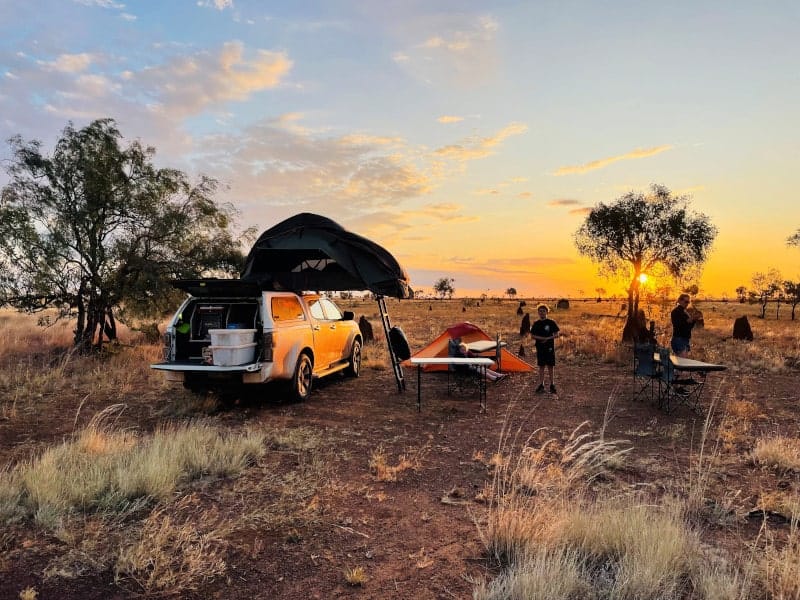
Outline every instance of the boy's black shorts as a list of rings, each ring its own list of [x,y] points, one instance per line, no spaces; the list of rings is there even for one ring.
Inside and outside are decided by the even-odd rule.
[[[554,348],[537,348],[537,366],[554,366],[556,365]]]

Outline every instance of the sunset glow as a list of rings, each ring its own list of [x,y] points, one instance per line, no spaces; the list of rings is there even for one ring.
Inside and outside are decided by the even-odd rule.
[[[317,212],[387,247],[410,272],[412,287],[430,292],[436,279],[452,276],[457,295],[501,295],[512,286],[520,297],[592,295],[597,287],[623,296],[627,285],[600,277],[597,266],[578,255],[571,238],[590,208],[656,182],[692,198],[690,209],[707,214],[720,232],[698,283],[701,295],[733,295],[736,286],[749,286],[754,272],[777,268],[785,279],[800,279],[800,250],[785,243],[800,226],[800,203],[796,201],[800,87],[797,76],[800,17],[795,2],[714,4],[680,1],[668,4],[573,2],[355,2],[265,3],[254,0],[142,3],[97,0],[46,0],[0,3],[0,138],[40,139],[48,150],[69,120],[80,127],[97,118],[113,117],[126,139],[157,148],[156,164],[217,178],[222,184],[217,199],[238,207],[240,229],[253,225],[259,232],[298,212]],[[8,165],[9,145],[1,145],[0,164]]]

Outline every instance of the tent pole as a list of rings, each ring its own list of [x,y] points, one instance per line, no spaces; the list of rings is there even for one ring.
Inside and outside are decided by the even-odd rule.
[[[385,297],[377,294],[376,298],[379,308],[379,310],[391,361],[399,393],[406,389],[402,368],[390,339],[390,333],[391,325],[388,313],[386,308]]]

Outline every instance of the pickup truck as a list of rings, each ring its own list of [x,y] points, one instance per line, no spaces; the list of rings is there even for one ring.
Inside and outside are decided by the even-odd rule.
[[[253,283],[240,280],[183,280],[175,285],[190,294],[177,311],[167,327],[164,337],[163,361],[150,367],[165,372],[167,380],[181,383],[192,391],[201,392],[210,389],[231,390],[241,385],[258,384],[274,381],[285,381],[294,399],[302,401],[309,397],[314,379],[342,371],[353,377],[359,377],[361,365],[362,337],[352,312],[340,310],[332,300],[318,294],[302,294],[286,291],[262,291]]]

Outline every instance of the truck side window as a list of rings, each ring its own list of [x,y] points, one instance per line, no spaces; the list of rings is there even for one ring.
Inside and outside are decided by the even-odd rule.
[[[317,299],[319,300],[314,301],[310,306],[310,311],[313,318],[320,320],[325,320],[325,315],[321,304],[321,300]]]
[[[279,297],[275,297],[271,299],[271,307],[272,317],[274,321],[281,321],[304,320],[305,316],[302,307],[298,298],[291,296],[283,296]]]
[[[342,314],[336,305],[328,299],[323,298],[319,300],[323,306],[326,316],[328,320],[340,320],[343,318]]]

